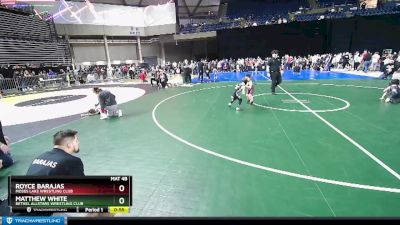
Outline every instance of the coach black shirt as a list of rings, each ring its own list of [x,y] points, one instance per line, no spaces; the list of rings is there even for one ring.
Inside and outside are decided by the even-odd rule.
[[[84,176],[84,167],[81,159],[65,152],[61,149],[55,148],[50,151],[44,153],[35,159],[33,161],[30,166],[26,175],[31,176]]]
[[[280,72],[281,62],[282,61],[278,58],[272,58],[268,61],[269,71],[272,72]]]

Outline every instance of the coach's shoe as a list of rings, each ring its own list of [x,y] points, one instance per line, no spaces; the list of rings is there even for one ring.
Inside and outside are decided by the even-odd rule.
[[[274,92],[270,93],[273,95],[276,95],[276,93]]]

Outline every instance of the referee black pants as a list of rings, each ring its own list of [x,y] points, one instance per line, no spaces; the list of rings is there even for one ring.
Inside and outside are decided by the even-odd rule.
[[[203,70],[199,70],[199,76],[198,80],[200,80],[200,82],[203,82],[204,72]]]
[[[275,89],[277,85],[279,85],[282,81],[281,73],[279,72],[272,72],[270,73],[271,77],[271,82],[272,80],[271,87],[271,92],[274,93],[275,93]]]

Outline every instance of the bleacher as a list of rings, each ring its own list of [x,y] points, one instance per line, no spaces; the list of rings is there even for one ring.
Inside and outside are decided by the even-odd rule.
[[[53,20],[45,21],[30,14],[17,12],[9,9],[0,8],[0,65],[13,65],[40,64],[49,66],[54,65],[71,65],[71,57],[68,43],[64,40],[58,39]]]
[[[361,10],[361,9],[354,11],[354,14],[360,16],[371,16],[380,15],[395,14],[400,13],[396,8],[382,7],[384,8],[367,9]]]
[[[66,42],[61,40],[57,42],[44,42],[23,40],[0,38],[0,64],[20,65],[33,64],[42,64],[50,66],[53,65],[71,65],[71,58],[69,57],[68,46]]]
[[[360,0],[318,0],[320,7],[329,7],[335,5],[357,5],[359,1]]]
[[[51,21],[45,21],[31,15],[23,15],[15,13],[0,8],[0,37],[7,37],[11,38],[31,40],[48,41],[54,41],[56,38],[50,31],[52,25]]]
[[[292,12],[297,10],[301,7],[305,8],[309,7],[308,0],[287,0],[275,1],[271,0],[267,1],[231,1],[228,6],[227,17],[232,21],[221,23],[217,23],[201,25],[194,26],[189,24],[185,26],[180,30],[182,34],[189,33],[204,32],[221,30],[226,29],[236,28],[241,26],[241,22],[235,19],[242,18],[247,18],[251,16],[253,22],[255,22],[260,25],[264,25],[266,21],[270,21],[274,19],[283,18],[288,19],[288,12]]]
[[[251,16],[251,21],[257,23],[257,25],[264,25],[267,21],[271,22],[274,17],[275,22],[277,18],[286,18],[290,23],[288,12],[293,12],[298,11],[300,7],[305,8],[309,7],[308,1],[294,0],[273,1],[273,3],[270,1],[256,1],[232,1],[228,7],[228,15],[231,21],[230,22],[210,24],[200,25],[194,26],[189,24],[181,29],[181,33],[191,33],[213,31],[241,27],[241,22],[236,21],[239,18],[243,18],[247,19]],[[325,12],[317,13],[295,13],[294,17],[294,21],[302,22],[325,19],[336,19],[345,18],[353,16],[368,16],[394,14],[400,13],[400,1],[390,1],[374,9],[360,9],[358,6],[358,0],[319,0],[318,4],[323,7],[327,7]],[[336,11],[332,12],[327,10],[333,6],[335,6]]]
[[[277,16],[281,15],[282,16],[286,15],[290,12],[296,11],[301,7],[305,8],[309,7],[308,0],[296,0],[266,1],[254,1],[233,1],[229,3],[228,7],[227,16],[233,19],[242,17],[247,18],[245,17],[251,16],[257,20],[261,20],[265,19],[270,16]]]

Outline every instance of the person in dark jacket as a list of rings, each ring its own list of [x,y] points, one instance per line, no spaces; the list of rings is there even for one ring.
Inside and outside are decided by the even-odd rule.
[[[281,59],[279,59],[279,54],[278,50],[274,50],[271,52],[272,58],[268,61],[267,65],[269,66],[269,71],[271,79],[271,92],[274,96],[276,94],[275,91],[276,87],[282,82],[282,78],[280,70],[281,70],[282,64]]]
[[[199,79],[201,83],[203,83],[204,73],[204,63],[202,58],[198,64],[198,70],[199,76],[198,80]]]
[[[168,83],[168,77],[166,73],[164,72],[166,71],[161,71],[161,73],[159,79],[160,84],[162,88],[166,88],[166,87]]]
[[[1,121],[0,122],[0,169],[3,168],[5,168],[11,166],[14,162],[11,156],[11,151],[10,153],[11,148],[10,146],[11,140],[6,136],[3,133]]]
[[[99,102],[98,103],[100,106],[100,113],[101,111],[100,119],[105,119],[109,117],[117,117],[115,116],[121,117],[123,112],[119,109],[117,104],[115,95],[113,94],[109,91],[100,89],[101,88],[96,87],[92,89],[94,90],[93,91],[98,97]]]
[[[53,137],[53,142],[54,146],[52,150],[46,152],[35,158],[32,162],[26,174],[28,176],[48,176],[52,177],[59,176],[85,176],[83,163],[80,158],[72,155],[80,151],[79,145],[78,132],[73,130],[67,130],[63,131],[58,131]],[[7,203],[9,199],[1,200],[0,198],[0,215],[17,216],[50,216],[54,213],[48,212],[15,213],[10,213],[10,209]]]
[[[78,132],[73,130],[67,130],[63,131],[60,131],[53,135],[53,140],[54,146],[52,150],[44,153],[34,159],[31,164],[28,170],[26,175],[31,176],[84,176],[84,166],[80,158],[72,155],[80,151],[79,145]]]

